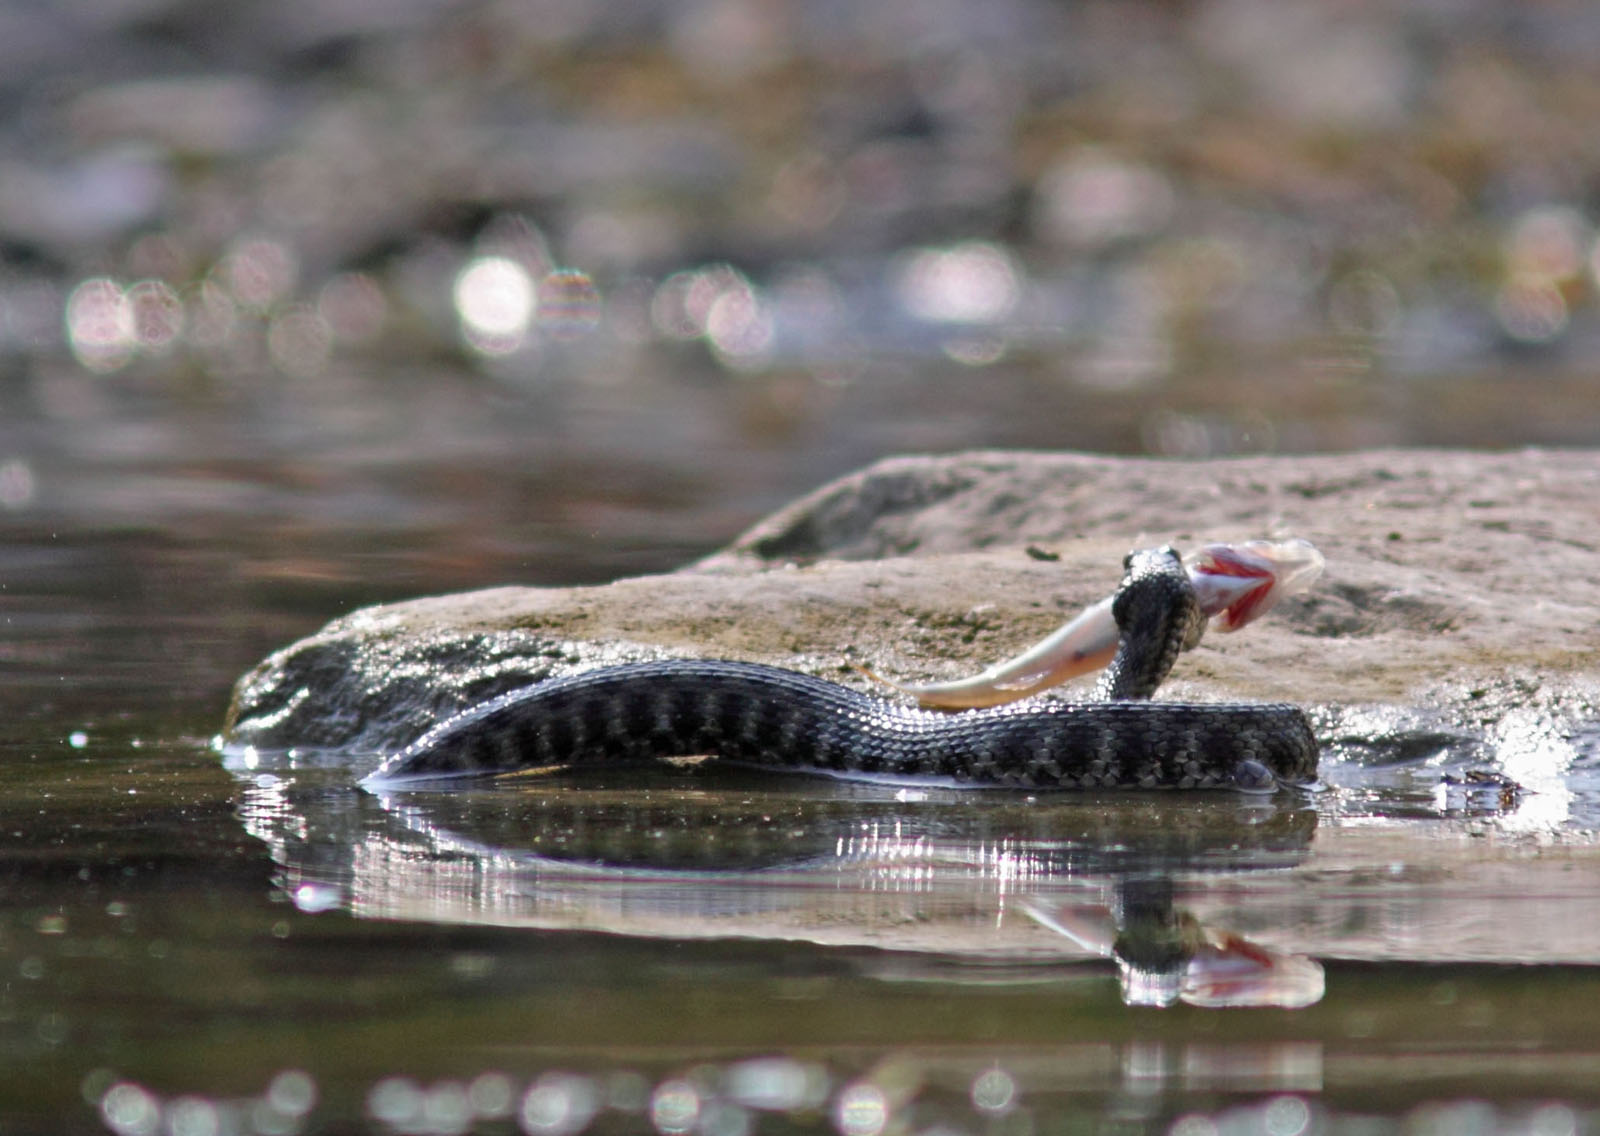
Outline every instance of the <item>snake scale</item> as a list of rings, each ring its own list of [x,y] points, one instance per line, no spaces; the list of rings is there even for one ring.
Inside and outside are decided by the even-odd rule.
[[[1291,704],[1150,702],[1180,651],[1196,643],[1205,624],[1176,552],[1163,548],[1130,553],[1113,606],[1121,643],[1092,700],[1069,703],[1035,699],[991,708],[950,713],[903,707],[800,672],[744,662],[681,659],[614,666],[545,681],[502,695],[444,721],[383,763],[365,784],[383,788],[419,779],[483,776],[550,767],[708,755],[737,763],[850,776],[913,776],[972,784],[1055,789],[1237,787],[1258,790],[1314,777],[1319,749],[1304,711]]]

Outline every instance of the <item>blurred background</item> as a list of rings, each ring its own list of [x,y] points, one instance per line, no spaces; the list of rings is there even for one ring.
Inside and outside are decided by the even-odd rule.
[[[833,476],[892,452],[1019,446],[1187,456],[1407,445],[1594,444],[1600,437],[1595,221],[1600,215],[1600,8],[1577,0],[1114,0],[901,0],[883,5],[814,0],[260,0],[13,0],[0,6],[0,503],[11,592],[57,589],[50,617],[83,620],[110,601],[170,614],[176,651],[192,653],[249,613],[294,611],[227,659],[362,602],[497,582],[571,583],[672,567],[721,544],[766,511]]]

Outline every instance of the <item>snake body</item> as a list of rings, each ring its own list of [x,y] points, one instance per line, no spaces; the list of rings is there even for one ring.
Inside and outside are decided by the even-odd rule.
[[[1318,747],[1305,714],[1293,704],[1148,702],[1180,651],[1197,640],[1204,623],[1175,552],[1159,549],[1131,554],[1114,606],[1122,643],[1093,701],[1070,703],[1036,700],[951,714],[893,704],[819,678],[771,666],[731,661],[683,659],[620,665],[553,679],[497,697],[445,721],[384,762],[366,784],[377,787],[422,778],[481,776],[541,768],[705,755],[745,764],[850,775],[931,777],[972,784],[1063,789],[1239,786],[1258,789],[1314,777]]]

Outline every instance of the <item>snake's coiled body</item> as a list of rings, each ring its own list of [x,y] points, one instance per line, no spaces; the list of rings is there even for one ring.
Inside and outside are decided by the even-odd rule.
[[[549,767],[706,754],[744,764],[851,775],[923,776],[968,783],[1042,788],[1269,787],[1274,780],[1304,781],[1315,774],[1318,747],[1305,714],[1295,705],[1145,702],[1181,650],[1197,639],[1200,625],[1187,580],[1170,550],[1134,554],[1116,604],[1124,644],[1100,688],[1105,701],[1062,703],[1037,700],[957,713],[927,712],[876,699],[822,679],[774,667],[729,661],[674,660],[624,665],[546,681],[496,698],[444,722],[383,764],[369,784],[384,784],[417,778],[477,776]]]

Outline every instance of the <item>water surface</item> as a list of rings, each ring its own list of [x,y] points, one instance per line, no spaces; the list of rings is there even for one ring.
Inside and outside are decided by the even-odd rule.
[[[288,542],[269,509],[113,527],[92,508],[94,469],[73,498],[84,511],[14,524],[5,553],[5,727],[0,736],[0,1053],[0,1109],[9,1130],[154,1132],[773,1131],[1575,1131],[1600,1117],[1595,895],[1595,735],[1384,760],[1336,752],[1318,791],[1260,800],[1236,796],[963,794],[700,769],[546,777],[508,789],[363,795],[337,757],[219,754],[211,745],[232,679],[259,656],[355,603],[527,575],[542,536],[514,529],[353,523],[320,493]],[[1546,773],[1534,792],[1448,786],[1442,775],[1509,766]],[[632,555],[667,563],[719,525],[715,509],[681,514],[686,535]],[[1265,962],[1275,981],[1188,965],[1195,952]],[[156,484],[136,462],[120,475]],[[195,477],[186,496],[216,489]]]

